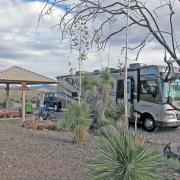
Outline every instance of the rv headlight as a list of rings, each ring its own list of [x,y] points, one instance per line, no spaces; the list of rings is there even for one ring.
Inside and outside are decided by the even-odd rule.
[[[172,114],[166,114],[165,118],[166,116],[166,120],[173,119],[174,119],[174,115]]]

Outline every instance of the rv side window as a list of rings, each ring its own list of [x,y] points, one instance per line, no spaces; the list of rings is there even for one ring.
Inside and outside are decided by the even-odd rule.
[[[123,99],[124,97],[124,81],[123,80],[119,80],[117,81],[117,85],[116,98],[119,99]]]

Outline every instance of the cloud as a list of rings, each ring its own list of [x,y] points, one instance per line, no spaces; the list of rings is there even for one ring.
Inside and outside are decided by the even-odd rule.
[[[0,0],[0,14],[1,18],[0,31],[0,42],[1,40],[0,49],[0,59],[1,69],[15,64],[46,75],[54,76],[57,73],[53,73],[51,69],[57,69],[56,67],[64,60],[63,55],[66,49],[63,50],[59,48],[59,32],[53,29],[50,29],[57,21],[60,16],[64,14],[64,10],[57,8],[56,7],[52,15],[53,16],[43,18],[37,30],[36,28],[39,14],[43,6],[43,2],[30,2],[14,1]],[[62,70],[64,68],[61,66]]]
[[[58,23],[60,18],[64,14],[64,10],[67,5],[62,3],[61,6],[53,8],[51,16],[46,16],[41,19],[38,29],[36,29],[39,15],[44,5],[44,0],[35,1],[37,0],[0,0],[0,15],[1,19],[0,28],[0,69],[4,69],[13,65],[17,65],[47,76],[54,77],[61,75],[68,74],[70,68],[68,64],[70,62],[78,71],[78,52],[74,50],[71,52],[68,40],[68,36],[62,44],[60,44],[60,40],[61,34],[56,28],[52,29],[51,27]],[[88,53],[88,60],[85,61],[83,66],[85,70],[101,69],[101,60],[104,67],[108,66],[108,55],[111,62],[109,62],[111,67],[117,67],[119,60],[124,61],[124,55],[121,55],[121,49],[125,44],[125,37],[124,34],[113,37],[110,41],[110,55],[109,52],[109,43],[104,51],[97,53],[97,49],[94,47]],[[147,45],[147,46],[139,57],[139,62],[150,64],[162,64],[164,49],[155,41],[152,43]],[[142,38],[142,37],[146,32],[145,30],[137,27],[136,30],[130,28],[129,37],[129,44],[134,47]],[[178,11],[180,7],[180,2],[175,8],[176,13],[174,18],[175,22],[175,28],[177,32],[177,39],[180,40],[180,24],[178,23],[180,16],[180,11]],[[163,29],[167,29],[168,21],[167,10],[165,9],[160,14],[159,20]],[[136,53],[129,51],[129,62],[133,64]],[[97,26],[108,17],[102,16],[96,22]],[[111,25],[113,29],[117,29],[122,25],[120,20],[115,25]],[[110,32],[108,24],[103,31],[104,35]],[[92,33],[94,27],[90,26],[89,29]],[[151,0],[151,6],[157,5]]]

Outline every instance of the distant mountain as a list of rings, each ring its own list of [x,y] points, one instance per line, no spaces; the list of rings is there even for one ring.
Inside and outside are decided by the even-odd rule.
[[[42,84],[44,85],[34,85],[30,86],[30,90],[37,90],[42,88],[47,89],[53,91],[54,91],[58,88],[57,87],[56,85]]]
[[[28,86],[30,90],[34,90],[35,91],[42,88],[42,89],[46,89],[50,91],[56,91],[57,87],[56,85],[43,84],[41,85],[32,85]],[[10,89],[19,89],[20,85],[12,85],[11,84]],[[0,83],[0,89],[5,89],[6,86],[5,85],[1,85]]]

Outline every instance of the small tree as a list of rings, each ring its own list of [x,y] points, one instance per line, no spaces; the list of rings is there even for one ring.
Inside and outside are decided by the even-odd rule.
[[[100,77],[97,82],[91,74],[85,74],[83,78],[83,82],[82,83],[85,91],[86,101],[90,104],[93,114],[95,114],[96,123],[99,124],[100,121],[106,119],[105,116],[105,111],[107,108],[110,98],[110,92],[112,88],[112,84],[113,82],[112,77],[109,71],[107,70],[105,70],[101,72]]]

